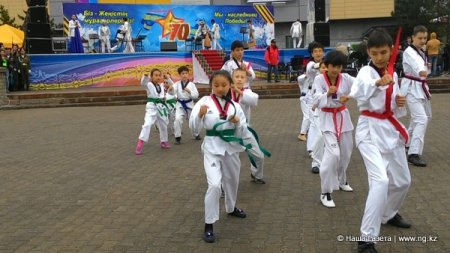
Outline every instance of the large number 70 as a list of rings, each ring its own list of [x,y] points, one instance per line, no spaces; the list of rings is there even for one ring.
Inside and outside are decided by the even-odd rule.
[[[175,38],[179,40],[186,40],[188,37],[190,33],[190,27],[188,23],[172,23],[171,26],[172,30],[170,34],[170,39],[168,40],[175,40]]]

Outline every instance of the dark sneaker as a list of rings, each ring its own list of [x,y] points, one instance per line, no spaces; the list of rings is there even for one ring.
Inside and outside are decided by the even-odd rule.
[[[252,173],[251,176],[252,182],[253,182],[257,184],[266,184],[265,180],[261,179],[257,179]]]
[[[406,221],[402,218],[402,216],[397,213],[394,217],[390,219],[387,223],[388,224],[401,228],[410,228],[411,226],[411,224]]]
[[[408,156],[408,162],[414,165],[414,166],[421,167],[426,167],[426,162],[422,160],[419,156],[420,155],[414,154],[412,154]]]
[[[200,135],[198,135],[193,138],[196,140],[201,140],[201,139]]]
[[[228,214],[228,215],[233,216],[240,218],[246,218],[246,212],[245,214],[244,210],[240,209],[235,207],[233,212],[229,213]]]
[[[311,173],[318,174],[320,173],[320,170],[316,165],[315,167],[312,167],[311,171],[313,172]]]
[[[358,253],[378,253],[378,252],[375,248],[375,246],[373,242],[368,242],[358,241]]]
[[[180,145],[181,143],[181,137],[176,137],[175,139],[175,143],[176,145]]]
[[[276,83],[279,83],[281,81],[279,80],[275,80]]]
[[[205,232],[203,236],[203,240],[208,243],[213,243],[215,240],[215,235],[213,231],[208,231],[206,232]]]

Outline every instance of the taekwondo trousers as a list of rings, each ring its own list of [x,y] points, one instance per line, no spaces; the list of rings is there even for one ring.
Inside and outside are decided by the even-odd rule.
[[[235,207],[237,195],[241,162],[240,161],[238,152],[232,154],[226,153],[223,155],[216,155],[204,152],[204,165],[208,186],[205,196],[205,223],[212,224],[219,220],[219,202],[222,190],[221,189],[222,186],[225,194],[225,208],[227,213],[233,212]]]
[[[174,131],[174,136],[177,137],[181,137],[182,135],[182,125],[185,118],[187,118],[187,120],[189,120],[191,112],[191,109],[188,109],[187,112],[182,108],[184,107],[177,107],[177,109],[175,112]],[[193,137],[200,135],[199,134],[199,132],[193,132]]]
[[[253,176],[258,179],[263,179],[264,163],[264,155],[262,151],[261,151],[258,143],[254,135],[247,129],[244,129],[245,132],[243,136],[243,141],[244,145],[251,144],[251,148],[246,150],[247,154],[251,156],[253,159],[255,163],[256,167],[252,165],[251,166],[251,172]]]
[[[387,153],[381,153],[379,149],[373,144],[369,135],[357,146],[364,161],[368,176],[369,190],[361,226],[361,235],[372,240],[379,236],[381,223],[385,224],[389,220],[397,214],[407,194],[411,181],[410,173],[406,157],[404,150],[404,146],[399,146],[392,151]]]
[[[353,147],[352,131],[342,132],[339,143],[337,140],[336,134],[330,131],[322,132],[324,141],[324,153],[320,171],[321,185],[321,189],[322,193],[331,193],[335,190],[339,190],[339,185],[344,185],[347,181],[346,176],[346,172],[350,159]]]
[[[294,37],[292,38],[293,44],[293,48],[300,48],[302,41],[302,37]],[[298,44],[297,42],[298,40]]]
[[[311,111],[312,106],[311,102],[312,98],[306,96],[302,96],[301,98],[300,96],[300,104],[301,110],[303,114],[303,117],[300,129],[300,134],[307,134],[310,126],[311,120],[311,115],[312,109]]]
[[[324,153],[324,142],[322,133],[319,127],[319,120],[320,116],[316,115],[317,112],[313,112],[312,117],[312,119],[310,129],[311,132],[315,133],[313,138],[312,145],[312,159],[313,159],[311,168],[312,167],[316,167],[320,168]],[[320,109],[315,109],[318,110]]]
[[[408,155],[415,154],[422,155],[423,151],[425,135],[428,123],[430,122],[432,117],[431,106],[430,100],[426,99],[419,99],[415,98],[412,94],[408,94],[406,97],[407,102],[411,115],[408,131],[410,137],[409,144],[409,148]]]
[[[148,102],[146,105],[146,112],[144,120],[144,124],[142,125],[142,129],[139,136],[139,139],[145,142],[148,142],[150,135],[152,125],[156,123],[157,126],[160,134],[160,142],[167,142],[168,140],[168,134],[167,130],[168,120],[167,116],[161,116],[158,111],[156,107],[153,103]]]

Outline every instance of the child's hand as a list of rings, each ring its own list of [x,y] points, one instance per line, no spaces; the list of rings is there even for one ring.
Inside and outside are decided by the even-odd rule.
[[[200,110],[198,116],[201,118],[203,118],[205,114],[206,114],[209,107],[206,105],[202,105],[200,108]]]
[[[344,103],[348,101],[348,100],[352,98],[349,96],[342,96],[339,98],[340,102]]]
[[[331,95],[336,93],[337,91],[337,87],[335,86],[330,86],[328,91],[327,94],[328,96],[332,96]]]
[[[318,107],[315,105],[313,105],[311,109],[312,111],[316,111],[314,110]]]
[[[404,96],[397,95],[395,99],[396,103],[399,107],[401,107],[405,106],[406,102],[406,97]]]
[[[232,123],[236,123],[235,124],[239,122],[240,120],[238,116],[234,115],[235,116],[230,116],[228,120]]]
[[[385,74],[382,78],[375,82],[376,86],[380,87],[381,86],[385,86],[390,84],[394,82],[392,76],[389,74]]]
[[[428,73],[427,71],[420,71],[419,74],[420,77],[427,77]]]
[[[189,93],[191,93],[190,89],[186,87],[184,90],[185,91]]]

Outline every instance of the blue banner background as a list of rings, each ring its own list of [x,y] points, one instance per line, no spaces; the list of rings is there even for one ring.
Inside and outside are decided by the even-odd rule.
[[[191,5],[142,5],[110,4],[91,4],[63,3],[63,13],[67,23],[72,15],[76,15],[83,28],[82,36],[87,39],[89,34],[97,32],[102,19],[106,19],[109,25],[114,39],[118,28],[122,23],[122,18],[127,17],[132,27],[132,37],[136,38],[138,34],[147,36],[143,43],[144,51],[160,51],[160,42],[176,41],[178,46],[179,52],[185,50],[185,37],[193,37],[200,21],[204,21],[211,28],[211,19],[214,19],[221,29],[221,35],[220,44],[225,49],[230,49],[230,44],[235,40],[249,40],[248,35],[240,33],[242,27],[247,27],[247,20],[252,20],[255,31],[254,33],[256,42],[255,48],[264,48],[270,44],[270,40],[274,37],[273,10],[273,6],[260,6],[202,5],[193,6]],[[172,24],[184,24],[177,33],[176,28]],[[186,30],[187,25],[190,31]]]

